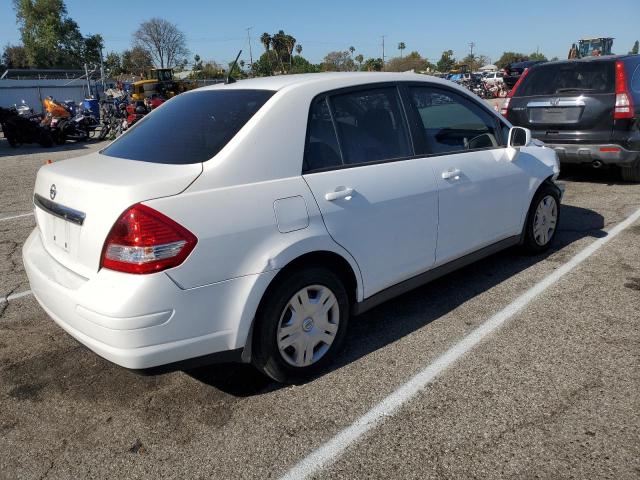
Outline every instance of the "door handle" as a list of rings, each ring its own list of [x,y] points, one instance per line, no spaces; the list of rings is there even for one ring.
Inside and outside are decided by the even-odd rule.
[[[355,189],[351,188],[347,187],[348,188],[342,188],[342,189],[331,192],[325,194],[325,200],[329,201],[333,201],[342,198],[349,197],[353,194],[354,190]]]
[[[442,178],[445,179],[450,179],[457,180],[459,179],[461,174],[461,170],[455,168],[446,171],[442,173]]]

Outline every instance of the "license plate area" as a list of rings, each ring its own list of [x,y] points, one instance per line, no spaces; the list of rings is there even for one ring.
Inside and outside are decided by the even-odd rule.
[[[71,233],[71,223],[60,218],[51,216],[53,217],[50,217],[52,222],[50,231],[51,239],[56,246],[68,252],[71,247],[70,243]]]
[[[578,123],[581,117],[582,107],[578,106],[573,106],[571,107],[541,107],[529,108],[529,120],[531,123],[544,124],[567,124]]]

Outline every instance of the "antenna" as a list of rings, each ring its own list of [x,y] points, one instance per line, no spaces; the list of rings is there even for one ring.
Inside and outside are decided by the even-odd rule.
[[[236,66],[237,62],[239,58],[242,53],[242,50],[240,50],[233,63],[229,71],[226,79],[225,84],[229,84],[237,82],[236,81],[231,75],[232,75],[233,70]]]

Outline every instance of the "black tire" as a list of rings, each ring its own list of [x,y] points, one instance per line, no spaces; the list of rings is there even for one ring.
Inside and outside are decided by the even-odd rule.
[[[48,131],[40,130],[38,134],[38,143],[42,146],[46,148],[52,147],[53,145],[53,140],[50,135]]]
[[[558,190],[553,186],[545,182],[538,190],[534,196],[528,212],[524,230],[522,247],[525,252],[532,255],[539,254],[549,249],[554,242],[558,229],[560,221],[560,199]],[[534,232],[534,226],[536,219],[536,212],[541,202],[551,196],[555,202],[556,212],[556,223],[553,231],[546,242],[542,243],[538,240],[536,240],[536,236]]]
[[[343,345],[349,318],[349,299],[344,286],[339,277],[330,270],[322,267],[307,267],[276,279],[278,283],[268,290],[256,316],[253,335],[252,356],[252,361],[256,368],[275,380],[282,383],[297,383],[306,381],[316,375],[328,364]],[[301,367],[292,365],[286,361],[278,347],[278,332],[282,317],[289,302],[298,292],[305,288],[314,285],[320,285],[329,289],[335,295],[339,310],[338,319],[338,328],[333,341],[322,357],[310,365]]]
[[[632,182],[640,182],[640,155],[633,163],[628,166],[621,166],[621,173],[623,181]]]

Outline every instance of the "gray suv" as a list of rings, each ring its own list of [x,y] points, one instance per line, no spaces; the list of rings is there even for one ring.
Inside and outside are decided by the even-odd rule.
[[[623,178],[628,181],[640,181],[640,55],[621,55],[619,56],[593,57],[577,60],[551,62],[537,65],[525,71],[509,95],[501,111],[512,124],[529,128],[533,136],[555,149],[562,163],[587,163],[597,168],[607,163],[621,166]]]

